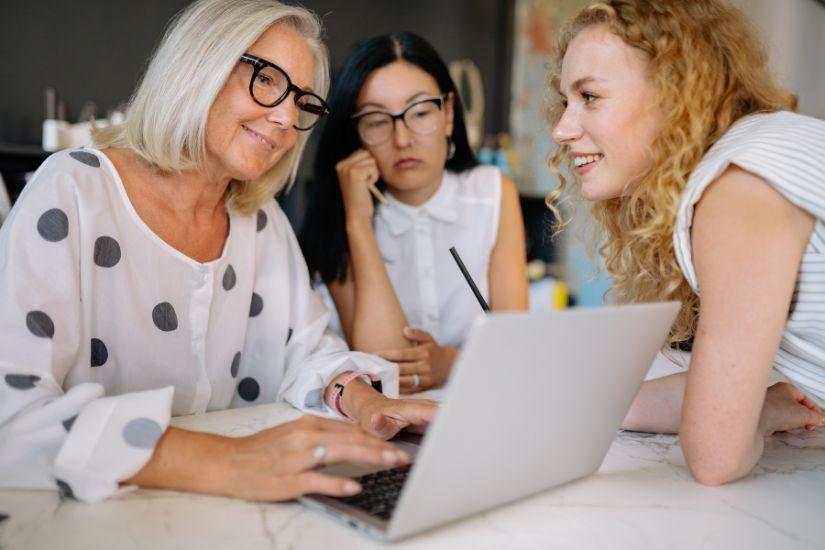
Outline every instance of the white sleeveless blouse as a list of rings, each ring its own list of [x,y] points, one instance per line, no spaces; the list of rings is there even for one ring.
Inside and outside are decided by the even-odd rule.
[[[446,171],[438,191],[425,203],[415,207],[403,204],[388,194],[389,206],[379,205],[374,223],[378,245],[397,296],[410,326],[429,331],[442,346],[456,346],[462,344],[473,322],[483,311],[449,252],[450,247],[455,247],[482,294],[489,303],[489,263],[498,232],[502,187],[501,173],[496,167],[483,165],[457,173]]]
[[[707,187],[724,172],[729,165],[734,164],[761,177],[792,203],[808,212],[817,219],[799,269],[789,315],[774,363],[775,369],[820,403],[825,405],[825,121],[788,112],[747,116],[735,123],[718,142],[714,144],[691,174],[681,203],[674,232],[675,253],[683,273],[694,291],[699,292],[692,256],[690,233],[694,207]]]

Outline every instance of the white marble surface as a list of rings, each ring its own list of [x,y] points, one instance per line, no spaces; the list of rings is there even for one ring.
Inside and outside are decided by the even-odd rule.
[[[825,432],[784,434],[767,440],[765,454],[754,472],[744,480],[718,488],[706,488],[693,481],[685,467],[677,437],[619,432],[599,473],[539,495],[408,539],[392,546],[413,549],[508,549],[583,548],[588,549],[695,548],[756,549],[825,548]],[[61,499],[54,492],[0,491],[0,511],[12,517],[0,524],[0,549],[89,549],[95,548],[210,549],[364,549],[382,546],[295,503],[262,504],[162,491],[138,490],[100,504],[88,505]],[[179,427],[239,436],[297,417],[299,413],[283,403],[174,419]]]

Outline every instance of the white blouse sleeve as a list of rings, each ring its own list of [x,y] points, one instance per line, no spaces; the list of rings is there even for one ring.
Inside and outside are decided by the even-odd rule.
[[[284,378],[279,391],[278,400],[285,400],[294,406],[307,412],[333,417],[339,417],[323,400],[324,391],[334,378],[347,371],[368,371],[380,377],[384,396],[398,398],[398,370],[396,365],[374,355],[349,351],[345,342],[328,328],[330,313],[319,296],[313,291],[305,261],[297,241],[283,213],[278,209],[279,222],[287,227],[288,252],[290,268],[291,312],[290,325],[294,328],[287,341]]]
[[[172,387],[103,398],[103,387],[96,383],[80,383],[64,391],[68,375],[75,369],[92,368],[96,357],[104,353],[84,331],[81,293],[82,262],[89,259],[81,244],[82,221],[78,213],[77,173],[72,163],[91,165],[100,159],[82,150],[55,154],[39,169],[0,230],[0,418],[0,487],[33,488],[59,488],[62,494],[86,502],[97,502],[119,491],[119,482],[140,470],[150,458],[155,445],[169,423],[173,391]]]

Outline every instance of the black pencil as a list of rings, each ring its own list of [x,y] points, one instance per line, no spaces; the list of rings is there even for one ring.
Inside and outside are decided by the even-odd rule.
[[[490,308],[481,294],[455,248],[456,247],[451,247],[449,250],[457,264],[464,277],[481,306],[484,311],[486,312],[490,311]]]

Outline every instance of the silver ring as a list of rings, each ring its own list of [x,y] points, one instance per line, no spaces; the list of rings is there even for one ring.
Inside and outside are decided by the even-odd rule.
[[[327,453],[325,446],[319,445],[315,447],[313,453],[313,457],[318,464],[323,464],[325,460]]]
[[[420,378],[419,374],[415,373],[414,373],[410,376],[412,376],[412,383],[411,388],[415,389],[415,388],[419,387],[420,383]]]

